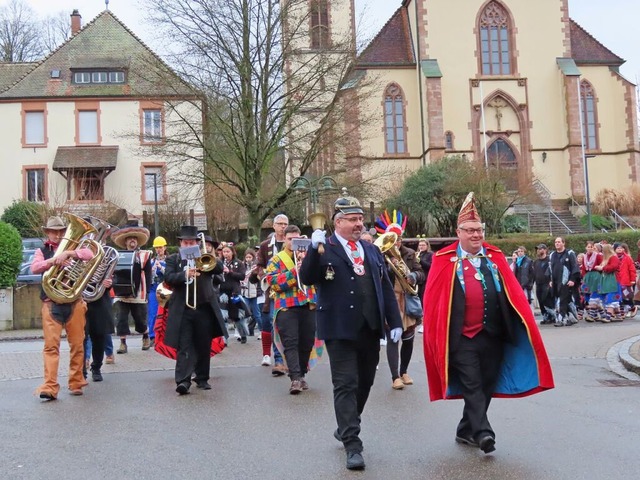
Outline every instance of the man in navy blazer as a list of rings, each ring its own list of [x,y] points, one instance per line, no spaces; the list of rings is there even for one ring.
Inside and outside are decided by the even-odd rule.
[[[358,241],[364,230],[363,211],[357,199],[348,196],[343,188],[343,196],[336,201],[334,219],[335,234],[326,239],[324,231],[316,230],[312,236],[312,245],[302,263],[299,274],[302,283],[316,286],[318,294],[316,316],[318,338],[324,340],[329,355],[334,393],[334,406],[338,427],[333,436],[344,444],[347,455],[347,469],[358,470],[364,469],[365,465],[362,455],[362,442],[359,437],[361,416],[375,378],[376,368],[379,361],[380,339],[384,338],[385,320],[391,330],[390,337],[396,343],[402,334],[402,323],[398,305],[388,275],[384,257],[375,245]]]

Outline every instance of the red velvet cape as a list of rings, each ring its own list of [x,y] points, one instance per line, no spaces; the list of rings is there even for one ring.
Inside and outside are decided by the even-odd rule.
[[[552,371],[540,333],[532,312],[524,293],[508,264],[504,255],[497,247],[484,243],[486,254],[497,268],[508,301],[517,313],[522,321],[517,327],[517,345],[506,344],[500,375],[493,397],[521,397],[531,395],[554,387]],[[431,401],[443,399],[461,398],[461,391],[450,381],[449,362],[449,348],[450,318],[454,284],[456,280],[457,253],[458,241],[434,254],[425,290],[423,302],[424,308],[424,353]]]

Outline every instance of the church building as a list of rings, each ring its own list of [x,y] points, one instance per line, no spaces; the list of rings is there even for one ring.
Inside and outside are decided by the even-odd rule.
[[[635,85],[621,75],[619,69],[624,60],[608,49],[571,18],[571,5],[578,0],[466,0],[460,3],[448,0],[403,0],[396,11],[368,45],[356,57],[357,78],[369,79],[368,91],[351,120],[357,123],[364,112],[374,112],[374,122],[361,122],[345,151],[346,162],[359,165],[365,178],[382,169],[408,173],[446,155],[460,155],[470,160],[508,170],[512,188],[524,191],[532,185],[550,200],[573,198],[584,202],[585,192],[585,160],[588,164],[589,186],[592,195],[604,188],[623,190],[640,179],[640,158]],[[355,28],[354,0],[311,0],[310,47],[330,48],[330,41],[321,42],[335,33],[334,21],[340,22],[340,29]]]

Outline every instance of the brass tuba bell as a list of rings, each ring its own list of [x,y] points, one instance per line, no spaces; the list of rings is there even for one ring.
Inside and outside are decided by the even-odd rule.
[[[83,237],[92,234],[96,234],[97,230],[88,222],[77,216],[70,213],[64,214],[68,222],[68,226],[64,236],[55,252],[54,257],[68,250],[77,250],[83,248],[89,248],[94,254],[92,259],[85,261],[76,258],[72,260],[69,265],[55,265],[44,273],[42,279],[42,287],[46,295],[55,303],[71,303],[80,298],[87,285],[91,280],[95,271],[101,263],[104,256],[104,251],[101,245],[93,239]]]
[[[410,271],[408,267],[402,259],[401,255],[396,245],[399,236],[393,232],[386,232],[376,239],[374,243],[384,255],[387,262],[404,291],[412,295],[417,295],[418,287],[410,285],[408,278]]]

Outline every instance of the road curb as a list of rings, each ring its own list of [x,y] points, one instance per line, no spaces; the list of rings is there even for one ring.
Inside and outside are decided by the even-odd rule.
[[[635,343],[640,341],[640,336],[635,336],[623,341],[618,344],[620,346],[618,354],[619,359],[622,364],[627,370],[636,374],[640,374],[640,362],[631,355],[630,352],[631,349]]]

